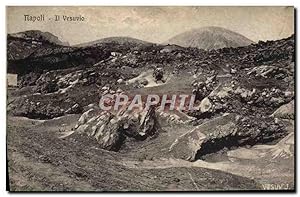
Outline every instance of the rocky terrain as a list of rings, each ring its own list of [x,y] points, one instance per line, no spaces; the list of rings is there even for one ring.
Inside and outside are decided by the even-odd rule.
[[[221,49],[221,48],[238,47],[250,45],[250,44],[254,42],[240,34],[224,28],[212,26],[207,26],[209,27],[202,27],[198,29],[194,29],[186,32],[184,32],[173,37],[166,41],[165,44],[175,44],[184,47],[196,47],[200,49],[208,50]]]
[[[7,46],[8,72],[18,74],[18,88],[8,90],[7,108],[8,118],[7,138],[10,185],[11,190],[56,191],[76,190],[101,191],[123,191],[212,190],[258,190],[265,189],[294,190],[294,106],[295,48],[294,35],[280,40],[253,43],[239,35],[230,38],[240,43],[231,45],[211,43],[202,49],[186,46],[156,44],[127,39],[109,39],[76,46],[66,46],[58,42],[52,42],[35,35],[17,36],[12,34],[7,36]],[[152,94],[180,94],[195,95],[195,109],[169,111],[154,107],[144,111],[104,111],[99,108],[99,99],[108,94],[133,96],[138,94],[145,96]],[[156,82],[152,74],[155,67],[161,67],[164,71],[164,82]],[[211,51],[213,46],[221,49]],[[224,38],[229,39],[224,32]]]

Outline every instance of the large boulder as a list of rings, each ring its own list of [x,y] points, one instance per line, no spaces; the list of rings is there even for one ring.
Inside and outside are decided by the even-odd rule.
[[[206,143],[211,140],[219,140],[225,137],[233,136],[236,134],[237,128],[235,119],[235,115],[229,114],[224,116],[216,118],[210,121],[204,123],[200,125],[183,135],[176,139],[174,143],[171,146],[169,150],[174,157],[191,161],[195,160],[198,152],[203,146]]]
[[[225,148],[231,148],[248,145],[252,146],[260,143],[264,143],[276,140],[282,138],[287,134],[287,130],[282,125],[282,124],[275,121],[271,118],[267,118],[243,117],[239,115],[231,114],[224,114],[224,115],[203,123],[175,140],[173,144],[170,146],[169,150],[174,157],[191,161],[198,159],[208,154],[217,152]]]
[[[133,112],[125,110],[124,111],[120,111],[116,114],[108,111],[102,111],[99,109],[91,109],[82,114],[78,121],[78,123],[75,127],[75,131],[78,133],[84,133],[91,137],[94,137],[98,142],[100,147],[107,150],[118,151],[121,147],[124,141],[127,137],[134,138],[138,140],[143,140],[147,138],[156,134],[159,130],[159,124],[157,120],[154,108],[150,108],[141,112]]]

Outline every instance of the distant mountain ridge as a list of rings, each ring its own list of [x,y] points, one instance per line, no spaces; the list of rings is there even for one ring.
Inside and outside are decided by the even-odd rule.
[[[202,27],[197,29],[193,29],[189,31],[184,32],[175,36],[163,43],[164,44],[175,44],[184,47],[195,47],[206,50],[210,50],[223,48],[230,47],[237,47],[250,45],[253,41],[240,34],[224,28],[220,27],[213,26],[209,26],[207,27]]]
[[[100,43],[109,43],[114,42],[120,44],[130,43],[137,44],[154,44],[150,42],[149,42],[134,38],[125,36],[119,36],[115,37],[108,37],[104,38],[89,42],[78,44],[73,46],[78,47],[85,47],[93,45]]]
[[[28,39],[32,40],[41,41],[47,41],[54,44],[58,45],[69,46],[69,43],[67,42],[63,42],[56,36],[49,32],[43,32],[39,30],[31,30],[27,31],[15,33],[7,34],[10,36],[18,38],[22,38],[28,40]]]

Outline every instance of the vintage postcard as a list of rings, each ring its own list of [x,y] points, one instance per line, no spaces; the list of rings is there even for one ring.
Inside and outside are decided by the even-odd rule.
[[[111,192],[204,191],[295,191],[295,103],[295,50],[294,7],[245,7],[155,6],[151,7],[123,6],[72,6],[68,7],[54,6],[6,6],[7,24],[7,168],[9,191],[107,191]]]

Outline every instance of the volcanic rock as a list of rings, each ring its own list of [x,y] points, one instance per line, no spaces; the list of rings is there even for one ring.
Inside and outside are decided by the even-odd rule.
[[[273,66],[261,65],[263,66],[256,67],[252,69],[252,70],[247,73],[247,75],[255,75],[256,77],[259,76],[263,78],[271,78],[282,79],[288,75],[286,70],[282,68],[280,68]]]
[[[208,98],[204,98],[201,102],[199,108],[200,106],[200,111],[203,113],[208,112],[212,107],[212,105],[209,99]]]
[[[140,112],[141,113],[136,112],[120,111],[116,114],[110,112],[102,111],[102,112],[98,109],[90,109],[82,114],[78,121],[78,123],[75,127],[77,133],[85,133],[89,136],[94,137],[98,141],[99,145],[102,149],[117,151],[120,149],[126,137],[134,138],[138,140],[143,140],[158,133],[160,128],[155,113],[155,109],[152,107],[147,110]]]
[[[213,141],[220,142],[223,138],[227,138],[236,134],[237,128],[234,114],[223,116],[206,122],[176,139],[169,149],[169,150],[173,155],[174,157],[190,161],[194,161],[198,152],[203,146],[203,145],[209,141]],[[217,149],[218,144],[215,144],[215,145]]]
[[[258,143],[263,143],[275,140],[284,136],[287,135],[287,130],[283,129],[283,126],[277,123],[264,119],[257,119],[246,117],[242,118],[238,115],[232,114],[224,114],[224,115],[205,122],[183,135],[176,139],[174,143],[170,146],[169,150],[174,157],[191,161],[203,157],[204,155],[216,152],[224,148],[229,148],[248,145],[254,145]]]

